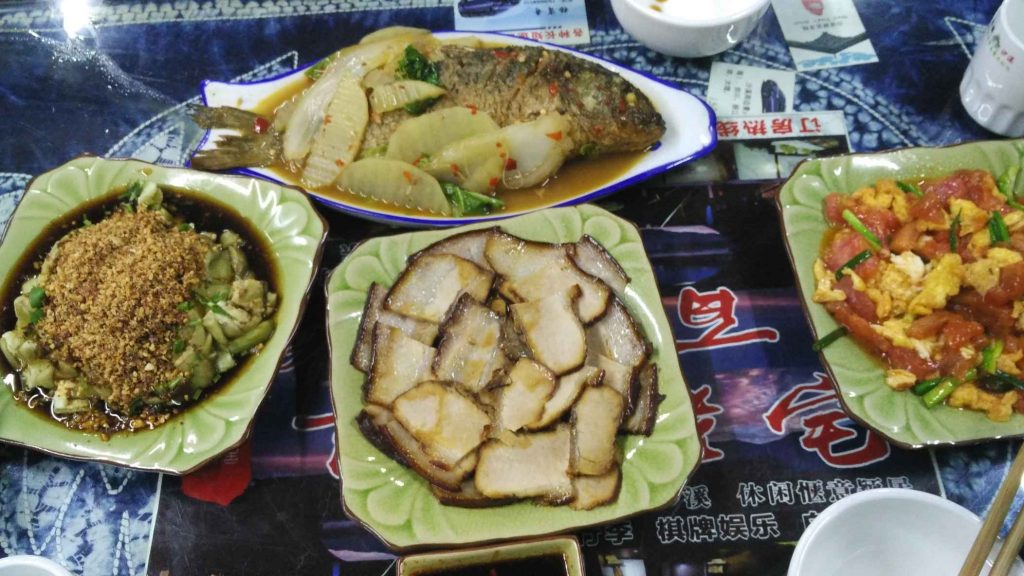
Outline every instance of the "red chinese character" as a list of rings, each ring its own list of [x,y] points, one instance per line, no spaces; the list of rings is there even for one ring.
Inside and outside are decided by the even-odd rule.
[[[791,134],[793,130],[793,122],[792,118],[773,118],[771,121],[771,131],[773,135]]]
[[[738,122],[732,121],[719,121],[717,124],[717,132],[719,137],[722,138],[734,137],[739,136],[739,126]]]
[[[558,34],[560,38],[568,38],[570,35],[568,31],[563,29],[564,30],[560,30]]]
[[[578,28],[574,28],[573,33],[574,37],[582,37],[583,33],[582,29],[577,27]]]
[[[890,447],[884,440],[872,431],[867,431],[862,445],[858,447],[840,449],[838,445],[844,445],[848,441],[856,438],[858,434],[847,414],[838,408],[803,418],[802,423],[806,429],[800,439],[801,446],[806,450],[816,452],[823,461],[836,468],[860,467],[883,460],[890,455]]]
[[[717,415],[723,412],[723,407],[710,401],[711,387],[706,384],[692,392],[693,407],[696,418],[697,431],[703,448],[702,462],[710,462],[720,460],[725,456],[723,451],[710,445],[709,440],[709,435],[717,426]]]
[[[800,133],[806,134],[807,133],[820,133],[821,129],[820,120],[816,117],[804,117],[800,119]]]
[[[830,378],[821,373],[815,373],[813,382],[797,385],[777,400],[763,417],[769,429],[776,434],[784,435],[787,420],[799,414],[814,410],[811,414],[801,418],[800,425],[803,429],[799,442],[803,449],[817,454],[821,460],[835,468],[845,468],[865,466],[885,459],[890,453],[889,445],[873,431],[866,431],[861,445],[851,447],[850,442],[858,437],[858,431],[845,413],[837,407],[837,395]],[[827,404],[829,409],[823,409]]]
[[[758,120],[743,120],[743,130],[745,134],[750,136],[767,135],[766,121],[763,118]]]
[[[531,38],[538,40],[542,39],[543,37],[542,33],[538,31],[536,31],[531,33]]]
[[[549,30],[545,32],[545,38],[548,39],[554,39],[555,35],[554,31]]]
[[[694,350],[711,349],[741,345],[756,342],[778,342],[779,332],[772,328],[758,328],[736,331],[732,331],[739,323],[735,313],[737,297],[729,288],[721,287],[711,292],[700,292],[688,286],[681,290],[678,300],[677,313],[683,325],[690,328],[703,329],[703,333],[696,339],[684,339],[676,341],[677,352],[683,353]]]
[[[292,421],[292,428],[301,432],[309,432],[330,429],[331,433],[332,450],[325,463],[328,471],[334,479],[340,478],[340,473],[337,455],[336,437],[333,431],[335,426],[333,413],[325,413],[327,414],[309,415],[303,415],[295,416]]]
[[[787,419],[799,413],[822,404],[836,401],[836,392],[829,377],[821,373],[815,373],[815,382],[798,384],[777,400],[763,417],[769,429],[773,432],[780,435],[785,434],[785,423]]]

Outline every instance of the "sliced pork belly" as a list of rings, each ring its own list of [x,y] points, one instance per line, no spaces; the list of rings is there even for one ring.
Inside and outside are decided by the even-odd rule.
[[[456,464],[476,449],[487,436],[491,422],[489,416],[471,399],[463,395],[450,386],[437,382],[425,382],[417,385],[396,399],[393,404],[394,416],[424,448],[434,464],[444,469],[453,469]]]
[[[405,335],[400,329],[379,324],[374,329],[373,360],[364,393],[367,402],[388,406],[399,396],[407,391],[421,381],[432,379],[432,367],[435,355],[435,349]]]
[[[494,278],[493,272],[486,270],[467,260],[448,254],[425,254],[413,260],[394,284],[385,301],[385,309],[410,317],[439,324],[455,301],[464,293],[471,295],[477,302],[485,302]]]
[[[574,496],[572,481],[568,471],[570,463],[570,429],[564,424],[551,431],[517,435],[517,441],[509,443],[498,439],[489,441],[481,447],[474,480],[477,489],[484,495],[494,498],[524,498],[539,497],[549,502],[568,501]]]
[[[441,337],[434,364],[434,373],[439,380],[457,382],[467,390],[475,394],[485,388],[492,380],[496,372],[504,368],[506,360],[501,348],[503,320],[494,312],[467,294],[463,294],[450,312],[441,328]]]

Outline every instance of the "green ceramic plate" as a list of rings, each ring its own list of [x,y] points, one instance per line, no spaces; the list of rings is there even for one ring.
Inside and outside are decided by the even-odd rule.
[[[359,246],[332,273],[327,283],[329,337],[332,354],[331,388],[337,427],[343,502],[349,514],[359,520],[393,548],[404,549],[464,545],[561,532],[616,520],[675,503],[685,482],[699,462],[701,450],[688,390],[681,374],[672,336],[638,230],[631,224],[595,206],[584,206],[544,210],[499,222],[502,229],[527,239],[551,242],[576,242],[585,232],[599,241],[620,263],[632,279],[624,300],[654,346],[653,358],[659,365],[661,391],[665,396],[652,437],[629,436],[622,441],[625,457],[621,495],[615,503],[586,512],[522,503],[487,509],[470,509],[442,506],[431,494],[425,481],[374,448],[359,431],[354,421],[361,408],[363,375],[348,364],[370,282],[390,286],[404,267],[407,256],[440,239],[461,232],[495,225],[488,223],[447,230],[420,232],[373,239]]]
[[[814,283],[812,267],[827,227],[822,212],[822,200],[830,192],[851,193],[882,178],[908,179],[924,177],[940,177],[959,169],[984,169],[998,176],[1008,167],[1017,163],[1024,141],[989,141],[942,148],[912,148],[873,154],[859,154],[804,161],[780,190],[778,201],[784,236],[796,275],[805,309],[816,338],[828,333],[839,326],[821,305],[812,302]],[[1024,435],[1024,416],[1016,415],[1007,423],[992,422],[982,413],[945,407],[927,409],[918,396],[894,391],[884,384],[883,366],[857,346],[851,338],[843,338],[825,349],[822,357],[847,412],[860,423],[879,432],[894,444],[907,448],[966,443]]]
[[[105,442],[95,435],[72,431],[16,403],[7,388],[0,388],[0,440],[67,457],[104,462],[139,469],[185,474],[241,443],[247,436],[255,413],[269,388],[305,305],[327,227],[302,192],[259,180],[164,167],[138,161],[82,157],[33,179],[13,215],[0,248],[0,264],[5,284],[18,259],[50,221],[74,209],[84,201],[107,195],[110,190],[140,179],[188,190],[230,206],[264,233],[272,251],[269,259],[278,270],[280,306],[277,316],[278,328],[261,353],[225,386],[188,410],[154,430],[116,434]]]

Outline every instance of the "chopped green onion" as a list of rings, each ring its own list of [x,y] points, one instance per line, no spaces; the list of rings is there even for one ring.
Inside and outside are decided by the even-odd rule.
[[[178,230],[183,232],[188,231],[192,228],[191,227],[189,223],[184,222],[180,224],[179,223]]]
[[[125,192],[119,195],[118,199],[130,205],[136,202],[144,187],[143,181],[133,181],[127,188]]]
[[[44,315],[44,311],[40,308],[32,308],[29,315],[29,324],[35,324],[41,320]]]
[[[304,74],[309,78],[316,81],[326,70],[330,64],[336,58],[337,54],[335,53],[324,58],[305,70]]]
[[[961,224],[961,213],[959,210],[951,222],[948,241],[951,253],[956,253],[958,248],[958,242]]]
[[[1001,382],[1022,390],[1024,390],[1024,380],[1023,380],[998,369],[990,376],[994,379]]]
[[[992,243],[1009,241],[1009,232],[1006,224],[1001,215],[998,211],[993,211],[988,223],[988,227]]]
[[[93,225],[93,222],[87,217],[83,217],[82,223],[82,227],[88,227]]]
[[[922,396],[937,386],[943,379],[942,377],[937,377],[918,382],[912,389],[913,395]]]
[[[186,342],[182,339],[177,339],[173,342],[172,349],[173,354],[177,355],[184,351],[186,347]]]
[[[896,184],[899,189],[905,193],[911,194],[917,197],[921,197],[925,194],[918,186],[914,184],[901,181],[896,181]]]
[[[812,344],[812,350],[819,352],[840,338],[848,334],[848,330],[844,327],[839,327],[821,338]]]
[[[178,311],[185,312],[192,309],[194,305],[191,301],[185,301],[176,306]]]
[[[867,228],[855,214],[847,208],[842,213],[842,217],[850,226],[864,238],[872,249],[876,251],[881,250],[881,243],[877,236]]]
[[[994,374],[997,368],[997,361],[1003,350],[1003,341],[995,339],[983,350],[981,367],[984,372],[990,374]]]
[[[44,289],[38,286],[34,286],[28,293],[28,298],[31,308],[42,308],[45,298],[45,293]]]
[[[1018,165],[1007,168],[997,179],[996,184],[1001,194],[1008,199],[1014,199],[1014,184],[1020,173],[1021,167]]]
[[[843,272],[848,269],[852,270],[857,266],[866,261],[872,254],[870,250],[864,250],[854,256],[848,261],[835,271],[835,276],[836,280],[841,280],[843,276]]]
[[[926,407],[932,408],[944,402],[952,393],[959,383],[956,380],[947,376],[938,384],[923,396],[923,401]]]
[[[1023,205],[1015,200],[1011,199],[1007,199],[1007,205],[1017,210],[1019,210],[1024,211],[1024,205]]]
[[[207,303],[207,307],[215,313],[220,315],[227,316],[231,315],[223,309],[216,301],[212,301]]]

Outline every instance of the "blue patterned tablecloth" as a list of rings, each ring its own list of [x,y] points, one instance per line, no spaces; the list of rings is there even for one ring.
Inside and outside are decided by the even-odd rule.
[[[275,0],[107,2],[96,0],[0,3],[0,100],[4,105],[0,142],[0,222],[6,222],[30,177],[82,153],[138,158],[168,165],[183,165],[201,134],[185,115],[203,79],[250,80],[270,76],[325,55],[375,29],[394,23],[450,30],[453,20],[451,3],[443,0]],[[294,347],[295,368],[282,375],[258,421],[252,442],[254,479],[250,490],[229,508],[197,503],[182,495],[180,479],[48,457],[23,449],[0,446],[0,556],[27,553],[51,557],[78,573],[95,574],[169,574],[247,573],[372,573],[393,569],[390,555],[340,513],[332,460],[333,433],[326,401],[322,310],[306,318]],[[797,73],[796,111],[841,110],[845,117],[852,149],[859,151],[950,143],[990,137],[964,114],[956,89],[976,43],[995,10],[996,0],[856,1],[880,61],[875,64]],[[693,260],[671,260],[673,251],[703,240],[692,226],[718,230],[734,259],[745,249],[764,250],[783,268],[768,281],[738,274],[721,281],[753,304],[753,315],[770,314],[772,294],[796,302],[770,204],[737,197],[751,190],[726,188],[724,196],[674,186],[669,176],[620,193],[608,202],[644,227],[645,244],[671,262],[658,272],[663,294],[670,301],[684,284],[701,286],[701,278],[676,281],[674,274],[697,274]],[[899,456],[917,473],[918,488],[938,492],[982,515],[1017,446],[998,442],[975,447]],[[592,42],[580,49],[676,83],[699,96],[706,92],[712,58],[685,60],[659,55],[637,44],[617,23],[606,0],[587,1]],[[669,514],[627,526],[581,537],[620,546],[632,542],[647,572],[682,562],[671,546],[675,520],[703,507],[700,498]],[[772,11],[751,37],[716,60],[792,71],[794,64]],[[727,457],[708,466],[726,467],[731,458],[765,458],[753,446],[794,441],[795,437],[748,439],[731,404],[719,395],[719,441]],[[786,361],[767,344],[749,347],[751,375],[769,371],[788,386],[820,369],[814,357]],[[330,213],[333,230],[324,269],[335,264],[359,239],[392,230]],[[722,383],[736,374],[714,365],[715,357],[696,354],[681,359],[692,389]],[[292,553],[275,564],[235,559],[228,569],[218,557],[256,542],[273,548],[283,537]],[[809,343],[808,329],[798,317],[773,324],[796,349]],[[286,540],[297,519],[310,523],[309,535]],[[695,478],[695,496],[703,486],[714,496],[716,475]],[[798,451],[786,452],[796,470],[814,458]],[[727,244],[749,225],[748,245]],[[302,485],[305,502],[294,493]]]

